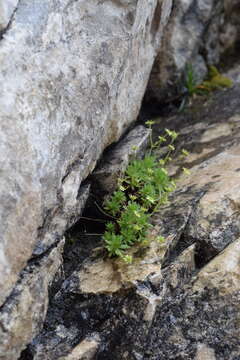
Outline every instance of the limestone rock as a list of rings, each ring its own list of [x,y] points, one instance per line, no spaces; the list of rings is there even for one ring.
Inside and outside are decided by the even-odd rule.
[[[240,9],[238,0],[234,0],[232,1],[228,0],[224,0],[224,21],[221,27],[220,41],[221,51],[226,57],[227,58],[237,50],[238,45],[238,41],[240,33],[240,24],[239,19]]]
[[[181,0],[175,2],[170,20],[165,31],[161,50],[155,61],[154,67],[151,74],[148,91],[148,96],[155,97],[160,101],[168,96],[172,96],[188,63],[191,63],[195,73],[197,74],[199,82],[206,74],[207,70],[205,60],[199,52],[204,33],[212,19],[218,22],[220,17],[215,18],[214,14],[218,9],[220,3],[223,8],[222,0],[216,7],[217,2],[213,0],[200,0],[196,2],[189,0],[187,1]]]
[[[32,254],[39,255],[43,253],[57,241],[72,222],[79,217],[79,191],[81,183],[93,169],[104,148],[118,139],[131,123],[136,119],[154,59],[160,43],[163,30],[171,11],[171,0],[134,1],[76,1],[20,0],[10,24],[6,29],[0,42],[0,60],[1,64],[0,81],[1,87],[0,110],[0,167],[1,171],[0,184],[0,290],[0,305],[12,291],[20,272],[26,265]],[[0,2],[1,14],[7,22],[16,2],[8,0]]]
[[[19,0],[1,0],[0,3],[0,35],[6,27],[7,27],[16,8]]]
[[[62,262],[62,251],[65,240],[61,240],[58,245],[54,248],[40,260],[32,261],[21,275],[21,277],[14,291],[1,308],[0,319],[0,359],[8,360],[17,359],[28,341],[39,332],[43,324],[48,307],[48,288],[51,284]]]
[[[18,280],[23,293],[28,292],[26,283],[32,280],[26,263],[46,256],[62,237],[65,230],[78,220],[90,187],[81,188],[81,183],[91,173],[103,151],[110,144],[118,140],[132,122],[136,120],[153,62],[159,47],[164,27],[168,20],[172,2],[168,0],[134,1],[74,1],[22,0],[18,3],[8,0],[0,3],[0,29],[2,37],[0,41],[0,61],[1,65],[0,80],[1,87],[0,110],[0,229],[0,294],[1,316],[6,317],[5,311],[9,298],[19,306],[9,309],[9,324],[0,340],[1,351],[10,346],[8,350],[11,360],[16,359],[20,352],[41,327],[45,314],[46,303],[42,312],[42,296],[47,303],[47,282],[51,280],[61,263],[55,259],[46,280],[42,280],[40,267],[39,276],[43,286],[34,296],[30,295],[31,306],[25,297],[21,297],[15,287]],[[25,313],[28,308],[26,332],[22,335]]]
[[[174,2],[170,20],[165,30],[161,49],[155,61],[153,69],[151,74],[146,97],[147,100],[155,99],[162,101],[174,97],[178,93],[186,92],[186,83],[184,79],[184,74],[186,75],[187,65],[191,65],[194,73],[195,80],[200,83],[207,74],[209,65],[216,65],[220,62],[229,63],[228,58],[231,52],[236,55],[240,30],[239,1],[217,0],[180,0]]]

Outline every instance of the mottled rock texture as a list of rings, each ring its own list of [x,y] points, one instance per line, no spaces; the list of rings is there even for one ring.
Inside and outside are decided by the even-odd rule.
[[[240,14],[240,5],[238,0],[225,0],[224,3],[224,21],[222,22],[221,29],[220,39],[221,51],[223,53],[227,52],[229,54],[228,55],[239,49],[240,41],[239,43],[240,35],[240,22],[239,18]]]
[[[84,242],[89,252],[93,242],[82,241],[63,258],[70,259],[71,265],[64,263],[65,274],[61,274],[63,235],[79,218],[90,191],[89,183],[81,184],[93,170],[105,147],[117,141],[128,128],[136,120],[155,57],[159,54],[150,81],[154,93],[160,99],[163,92],[167,95],[169,85],[176,84],[187,62],[191,61],[201,77],[206,73],[206,64],[218,61],[220,54],[233,47],[238,37],[238,3],[211,0],[0,0],[0,360],[16,360],[28,342],[40,332],[48,306],[48,286],[53,282],[51,307],[44,331],[31,348],[36,359],[85,357],[138,359],[145,349],[156,305],[164,297],[160,290],[151,290],[162,286],[167,294],[176,284],[184,284],[195,269],[203,266],[239,236],[239,200],[236,182],[239,182],[239,173],[235,168],[239,151],[239,115],[235,106],[239,106],[239,94],[234,90],[221,98],[221,113],[215,112],[208,120],[189,119],[189,123],[199,122],[190,128],[186,126],[187,117],[178,122],[185,143],[191,147],[196,139],[197,155],[192,157],[194,184],[185,179],[181,183],[184,190],[178,192],[172,208],[165,208],[155,221],[157,232],[161,228],[170,244],[160,251],[153,249],[146,264],[140,255],[139,267],[124,269],[118,264],[103,261],[95,267],[100,258],[90,257],[84,264],[80,264],[87,257],[87,251],[80,248]],[[196,346],[198,359],[203,352],[214,354],[214,344],[210,348],[204,341]],[[97,278],[98,293],[89,287],[88,277]],[[161,264],[168,267],[165,275],[162,275]],[[105,286],[97,277],[102,271]],[[225,169],[224,176],[218,179],[220,169]],[[117,267],[119,275],[116,280],[113,270]],[[225,33],[220,26],[230,24]],[[144,320],[139,328],[139,316]],[[78,286],[84,278],[84,287]],[[209,107],[207,117],[214,107]],[[154,280],[148,280],[153,272]]]
[[[154,242],[133,248],[129,252],[134,255],[133,264],[127,265],[116,259],[108,259],[101,248],[101,239],[97,245],[95,237],[88,236],[85,232],[75,234],[65,251],[64,257],[66,262],[64,266],[66,279],[56,290],[50,305],[43,330],[26,351],[21,360],[25,360],[27,356],[35,360],[71,359],[86,346],[86,354],[91,354],[90,359],[101,360],[171,359],[188,360],[236,360],[240,357],[239,346],[240,331],[239,318],[239,310],[240,219],[239,215],[240,193],[239,187],[240,175],[239,161],[240,151],[240,94],[239,85],[231,89],[212,95],[205,104],[197,102],[183,114],[166,118],[160,118],[154,126],[155,137],[161,135],[165,127],[178,130],[180,134],[176,146],[178,152],[182,146],[192,152],[186,160],[176,157],[170,170],[178,176],[180,167],[185,166],[191,168],[191,176],[181,175],[178,181],[178,188],[171,196],[169,204],[164,206],[152,219],[153,228],[149,236],[160,235],[165,236],[165,243]],[[82,260],[76,263],[76,257]],[[68,265],[74,262],[75,266]]]
[[[0,360],[9,360],[17,358],[21,351],[24,345],[28,342],[30,338],[38,333],[45,318],[48,307],[48,288],[51,284],[62,262],[62,249],[65,242],[62,240],[57,246],[50,250],[46,256],[39,260],[29,264],[23,272],[13,292],[6,303],[1,307],[0,320],[0,340]]]
[[[172,2],[168,0],[118,1],[25,0],[15,1],[0,1],[0,61],[1,65],[0,80],[1,89],[0,106],[0,229],[0,305],[7,306],[9,301],[15,293],[13,289],[17,281],[22,281],[19,275],[31,259],[48,256],[48,250],[57,245],[65,230],[79,218],[84,200],[81,195],[80,184],[93,169],[103,150],[110,144],[116,141],[137,117],[154,59],[159,48],[164,27],[170,14]],[[11,360],[16,359],[20,351],[35,333],[36,323],[40,326],[44,313],[35,314],[33,302],[27,311],[34,312],[34,316],[29,322],[30,328],[32,321],[33,330],[26,333],[21,346],[9,343],[9,347],[16,348],[10,355]],[[4,333],[4,339],[16,332],[22,332],[20,327]],[[44,282],[38,291],[47,297],[47,287]],[[4,355],[5,347],[0,336],[0,357]],[[24,313],[19,305],[18,322],[23,321]]]
[[[187,65],[191,65],[195,75],[196,81],[201,82],[203,78],[207,75],[209,65],[217,65],[221,61],[227,62],[226,53],[233,53],[239,45],[240,23],[239,10],[240,12],[239,1],[217,0],[178,0],[173,2],[173,8],[169,22],[165,30],[161,49],[155,61],[151,75],[147,93],[148,100],[153,98],[162,101],[174,97],[176,93],[184,91],[184,74],[186,74]]]
[[[0,37],[2,32],[10,25],[11,19],[16,8],[19,0],[1,0],[0,3]]]

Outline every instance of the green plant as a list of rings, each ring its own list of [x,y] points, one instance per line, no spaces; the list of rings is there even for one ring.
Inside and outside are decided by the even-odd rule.
[[[202,84],[201,84],[197,86],[199,91],[204,90],[202,91],[208,92],[213,91],[217,89],[224,88],[228,88],[232,86],[233,85],[232,80],[220,74],[216,67],[214,66],[210,66],[208,75],[207,80],[203,81]]]
[[[136,159],[128,166],[124,175],[119,181],[118,188],[109,199],[105,201],[104,210],[112,216],[114,220],[108,223],[103,238],[107,250],[110,256],[119,256],[128,263],[132,261],[131,256],[126,254],[126,250],[136,243],[142,243],[146,240],[147,232],[151,226],[149,220],[150,216],[159,209],[160,206],[167,203],[168,199],[168,194],[175,189],[175,183],[169,176],[165,167],[170,160],[170,155],[175,149],[173,144],[177,137],[177,133],[166,128],[164,136],[159,136],[157,141],[153,143],[152,137],[150,150],[143,159]],[[167,143],[168,151],[166,156],[160,160],[153,154],[153,150],[162,143]],[[151,128],[154,123],[151,121],[146,124]],[[163,241],[163,237],[159,237],[159,241]]]
[[[187,93],[189,96],[193,96],[196,92],[197,94],[197,83],[198,85],[197,77],[193,69],[192,64],[188,64],[186,65],[185,78],[185,83],[184,85],[187,91]]]
[[[187,64],[184,76],[184,85],[185,91],[182,96],[182,100],[178,111],[182,111],[187,104],[189,103],[191,98],[197,95],[205,95],[212,91],[223,88],[227,88],[232,86],[232,80],[220,74],[220,73],[215,66],[210,66],[208,72],[206,80],[200,83],[199,82],[196,74],[191,64]]]

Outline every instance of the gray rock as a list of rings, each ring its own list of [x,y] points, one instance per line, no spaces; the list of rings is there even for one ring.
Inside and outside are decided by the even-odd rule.
[[[8,25],[11,20],[11,18],[13,15],[14,11],[16,8],[19,0],[1,0],[0,3],[0,34]]]
[[[0,274],[0,304],[3,303],[12,290],[20,272],[26,265],[34,250],[38,254],[48,249],[72,222],[73,213],[77,218],[80,184],[93,169],[104,148],[118,139],[127,128],[137,117],[154,58],[159,47],[161,36],[171,10],[171,0],[159,1],[155,0],[139,2],[134,0],[113,2],[105,1],[74,1],[20,0],[10,25],[3,34],[0,49],[1,66],[0,79],[1,88],[0,109],[0,132],[1,136],[0,149],[1,156],[0,161]],[[1,5],[12,13],[11,7],[12,1],[1,1]]]
[[[46,254],[42,258],[32,261],[22,273],[19,281],[10,297],[5,302],[1,308],[0,319],[0,359],[9,360],[18,359],[21,352],[32,337],[40,331],[44,321],[48,307],[48,286],[50,286],[62,262],[62,253],[64,240],[61,240],[57,246],[52,249]]]
[[[225,61],[228,61],[229,55],[236,53],[237,51],[239,35],[240,35],[240,27],[239,14],[240,16],[239,1],[237,0],[224,0],[224,17],[223,22],[221,26],[220,40],[221,52],[223,54]]]
[[[207,72],[206,63],[199,51],[204,33],[215,13],[215,5],[216,1],[212,0],[201,0],[197,1],[189,0],[187,1],[181,0],[174,3],[173,11],[171,17],[164,34],[161,50],[154,64],[154,67],[150,77],[150,81],[148,87],[148,96],[157,98],[159,100],[172,96],[176,90],[176,86],[180,84],[180,91],[182,91],[183,85],[183,81],[179,84],[187,64],[192,64],[194,71],[200,82]],[[223,1],[220,1],[221,5],[223,6]],[[215,20],[219,22],[219,17]]]
[[[155,61],[153,69],[151,74],[146,97],[148,100],[154,98],[161,101],[174,97],[178,93],[185,91],[185,80],[187,65],[191,64],[196,78],[196,82],[200,83],[207,74],[209,65],[216,65],[220,62],[229,63],[228,58],[230,52],[235,52],[237,57],[236,49],[238,42],[240,32],[239,1],[218,0],[180,0],[174,2],[173,9],[169,22],[165,30],[160,51]]]
[[[122,141],[105,155],[102,160],[102,164],[99,165],[93,173],[91,177],[95,188],[95,191],[103,195],[110,194],[115,190],[118,183],[118,179],[122,176],[126,169],[130,161],[135,158],[143,156],[146,149],[150,143],[151,130],[146,128],[142,126],[138,126],[131,130],[127,136]]]
[[[190,289],[186,289],[177,297],[171,300],[169,299],[163,305],[158,308],[152,327],[150,331],[151,337],[144,359],[149,359],[153,360],[162,359],[185,359],[189,360],[194,359],[198,360],[203,359],[213,360],[238,359],[240,355],[239,344],[240,329],[239,324],[239,259],[240,241],[239,239],[230,245],[218,256],[209,263],[199,272]]]
[[[179,168],[183,166],[191,168],[191,176],[182,175],[178,178],[177,189],[170,199],[169,204],[162,207],[152,220],[154,226],[148,236],[152,239],[157,235],[165,236],[165,243],[152,242],[134,247],[129,250],[134,260],[132,264],[127,265],[120,260],[107,258],[100,244],[78,264],[65,280],[51,302],[43,330],[34,340],[28,349],[28,354],[35,360],[70,359],[86,343],[94,353],[90,358],[97,360],[176,359],[198,360],[203,359],[215,360],[236,359],[240,356],[239,349],[239,253],[240,242],[239,205],[240,193],[239,189],[240,119],[239,107],[240,97],[239,87],[217,93],[203,105],[202,103],[180,115],[165,119],[161,117],[154,127],[155,136],[162,134],[164,128],[179,129],[180,134],[176,146],[178,150],[183,146],[192,152],[186,160],[176,157],[172,165],[175,175],[179,174]]]
[[[140,354],[144,349],[148,334],[157,306],[162,300],[163,294],[168,293],[171,286],[183,284],[189,280],[195,268],[194,259],[194,247],[187,249],[175,264],[162,273],[160,265],[167,246],[152,242],[150,247],[134,249],[136,261],[131,265],[127,265],[118,260],[104,260],[101,253],[87,259],[63,284],[62,288],[56,295],[53,302],[54,306],[49,312],[44,330],[34,341],[30,348],[34,360],[58,359],[61,355],[63,359],[68,359],[75,350],[76,344],[80,347],[87,334],[93,336],[97,333],[99,339],[95,355],[90,358],[110,359],[112,355],[117,359],[134,359],[135,354]],[[163,292],[158,293],[158,288],[164,287]],[[184,273],[182,277],[178,276],[179,272]]]

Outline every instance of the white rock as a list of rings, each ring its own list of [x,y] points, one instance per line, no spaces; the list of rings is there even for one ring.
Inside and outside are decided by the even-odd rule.
[[[7,27],[13,13],[17,5],[19,0],[0,0],[0,31],[2,31]]]
[[[2,304],[11,291],[21,271],[35,248],[38,255],[52,245],[69,224],[68,217],[72,217],[78,207],[78,192],[81,183],[93,169],[104,148],[119,138],[123,132],[137,117],[150,72],[171,7],[171,1],[146,0],[138,2],[134,0],[114,2],[89,0],[34,1],[20,0],[11,25],[5,32],[0,43],[0,61],[1,65],[0,80],[1,91],[0,104],[0,226],[1,230],[0,235],[0,304]],[[9,8],[13,1],[4,2],[4,9]],[[3,0],[0,4],[3,8]]]

